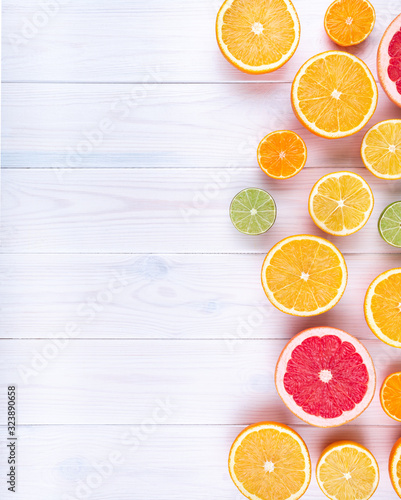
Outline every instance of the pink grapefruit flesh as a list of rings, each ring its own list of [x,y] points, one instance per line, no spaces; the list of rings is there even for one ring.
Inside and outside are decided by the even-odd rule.
[[[286,346],[281,354],[276,367],[276,388],[283,401],[294,414],[309,424],[321,427],[332,427],[341,425],[357,417],[365,410],[372,400],[375,389],[375,372],[372,360],[368,352],[361,342],[346,332],[331,327],[319,327],[305,330],[296,335]]]
[[[388,97],[396,104],[401,107],[401,14],[394,19],[385,32],[379,45],[377,61],[377,67],[379,80]]]

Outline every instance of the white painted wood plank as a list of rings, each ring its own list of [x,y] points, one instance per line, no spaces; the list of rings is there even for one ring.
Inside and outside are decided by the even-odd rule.
[[[161,488],[163,500],[201,500],[218,498],[222,500],[240,500],[244,498],[236,489],[229,476],[227,465],[228,451],[237,434],[242,430],[241,426],[168,426],[147,427],[145,421],[143,426],[45,426],[19,427],[19,491],[12,497],[18,500],[45,500],[64,499],[63,495],[80,498],[77,493],[86,490],[89,484],[90,497],[99,500],[127,500],[140,499],[159,500]],[[378,461],[381,475],[378,489],[373,498],[377,500],[387,500],[397,498],[388,478],[387,465],[390,450],[400,433],[398,426],[384,427],[349,426],[328,430],[295,424],[294,429],[301,434],[310,451],[313,469],[312,480],[303,500],[320,500],[324,497],[318,488],[314,473],[316,463],[325,446],[337,440],[346,439],[356,440],[371,450]],[[4,471],[4,454],[1,455],[0,470]],[[0,491],[5,493],[3,480]]]
[[[47,338],[65,333],[68,324],[75,322],[80,328],[79,338],[132,339],[225,339],[230,350],[241,350],[243,339],[288,339],[302,329],[323,324],[343,329],[362,339],[374,338],[364,319],[363,306],[364,295],[371,281],[383,271],[401,265],[400,255],[346,255],[349,272],[347,289],[339,304],[329,312],[315,318],[301,318],[285,315],[269,304],[261,286],[259,276],[264,254],[233,255],[27,255],[2,255],[0,267],[0,330],[5,338]]]
[[[103,1],[87,0],[83,3],[78,0],[56,0],[44,2],[59,5],[59,10],[47,15],[40,0],[6,0],[3,7],[4,15],[4,78],[9,81],[91,81],[121,82],[146,81],[155,70],[163,81],[204,82],[251,80],[256,79],[290,81],[304,61],[318,52],[338,48],[326,35],[323,25],[324,14],[331,1],[293,0],[301,21],[301,42],[293,58],[281,69],[273,73],[256,77],[248,76],[237,70],[224,59],[217,46],[215,35],[215,17],[223,0],[153,0],[143,3],[126,0],[115,0],[111,3]],[[395,0],[375,0],[374,4],[377,14],[377,22],[372,34],[364,43],[353,49],[353,53],[365,59],[374,72],[376,51],[379,41],[387,26],[399,13],[399,2]]]
[[[141,253],[266,253],[274,243],[289,235],[304,233],[324,235],[314,224],[308,213],[308,196],[314,182],[331,170],[320,168],[307,168],[295,177],[286,181],[275,181],[268,178],[258,167],[243,170],[225,169],[102,169],[95,172],[89,168],[64,171],[61,178],[54,171],[47,169],[4,170],[3,177],[2,251],[8,253],[67,253],[122,253],[126,252]],[[275,224],[269,232],[258,237],[244,235],[235,230],[230,221],[228,211],[231,200],[238,191],[250,185],[268,189],[277,202],[278,216]],[[365,169],[357,169],[370,183],[375,195],[375,209],[367,225],[356,234],[346,237],[330,237],[343,252],[358,253],[399,253],[398,249],[391,247],[380,238],[377,228],[378,216],[387,204],[398,199],[401,181],[384,181],[376,178]]]
[[[7,168],[54,168],[61,171],[67,168],[98,168],[122,167],[133,168],[156,167],[192,167],[225,168],[234,165],[246,168],[257,166],[256,149],[259,142],[268,132],[280,129],[294,130],[305,139],[308,149],[308,167],[332,166],[346,168],[363,166],[360,156],[360,145],[365,131],[376,122],[391,118],[401,118],[401,109],[392,104],[381,90],[378,108],[373,118],[363,131],[339,142],[320,138],[307,131],[294,116],[290,100],[290,84],[241,83],[235,84],[201,85],[154,85],[144,88],[140,85],[122,85],[8,84],[3,88],[3,166]]]
[[[275,364],[287,340],[244,340],[238,349],[233,350],[227,341],[219,340],[88,340],[77,339],[57,345],[51,340],[3,340],[0,376],[4,383],[18,385],[19,424],[139,424],[151,415],[156,405],[172,407],[168,424],[245,424],[262,420],[274,420],[295,423],[300,421],[283,404],[276,391],[274,381]],[[379,388],[385,376],[399,368],[400,355],[398,351],[375,338],[364,342],[375,363]],[[357,420],[358,424],[392,425],[393,421],[383,413],[377,392],[370,406]],[[0,404],[4,404],[5,392],[0,397]]]

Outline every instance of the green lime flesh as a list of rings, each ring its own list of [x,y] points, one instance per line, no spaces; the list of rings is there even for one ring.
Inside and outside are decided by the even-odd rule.
[[[384,210],[380,216],[379,220],[378,225],[379,232],[382,238],[389,244],[396,247],[401,247],[401,201],[397,201],[387,206]]]
[[[233,199],[230,206],[230,218],[235,228],[239,231],[245,234],[255,235],[262,234],[269,230],[274,223],[276,218],[276,206],[274,200],[268,192],[257,188],[247,188],[238,193]]]

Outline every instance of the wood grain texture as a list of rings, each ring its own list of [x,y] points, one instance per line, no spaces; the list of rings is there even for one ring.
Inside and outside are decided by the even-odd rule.
[[[382,120],[401,117],[401,110],[390,101],[380,88],[378,108],[368,125],[358,134],[338,141],[320,138],[307,131],[295,117],[291,107],[289,83],[248,83],[235,84],[187,85],[180,84],[164,85],[127,85],[5,84],[3,91],[3,166],[7,168],[53,168],[62,175],[63,170],[71,168],[111,168],[182,167],[229,168],[235,166],[243,168],[257,168],[256,151],[258,143],[269,132],[281,129],[295,130],[305,141],[308,149],[307,167],[332,167],[339,168],[364,167],[360,155],[360,147],[364,133],[375,123]]]
[[[387,474],[388,454],[401,429],[381,411],[378,394],[366,412],[352,424],[328,431],[305,425],[288,411],[276,393],[273,376],[276,361],[287,340],[303,328],[325,324],[342,328],[362,339],[374,358],[379,385],[387,374],[399,370],[400,352],[378,341],[366,326],[361,308],[366,287],[379,272],[400,265],[401,253],[382,242],[376,228],[378,215],[387,204],[400,199],[401,182],[377,181],[363,167],[359,152],[364,131],[342,141],[326,141],[307,132],[295,118],[290,105],[290,83],[302,63],[315,53],[337,48],[323,32],[323,15],[330,1],[294,0],[302,25],[301,43],[294,57],[280,71],[260,76],[244,75],[224,60],[215,42],[214,22],[221,0],[112,0],[4,0],[3,13],[3,99],[0,297],[1,362],[0,379],[3,386],[13,383],[18,386],[18,493],[10,494],[0,483],[0,496],[20,500],[206,500],[239,500],[243,498],[229,479],[226,456],[234,438],[245,425],[270,418],[290,424],[306,439],[314,466],[324,446],[338,439],[351,438],[369,447],[379,461],[381,480],[374,500],[396,499]],[[350,280],[342,301],[331,311],[311,320],[288,317],[270,306],[260,286],[259,275],[264,254],[281,237],[302,232],[320,234],[307,213],[307,197],[314,182],[324,173],[347,168],[362,174],[374,190],[376,206],[367,227],[351,238],[329,238],[345,252]],[[303,137],[308,147],[308,164],[302,173],[288,182],[270,181],[257,167],[255,148],[264,135],[275,129],[293,129]],[[253,239],[234,230],[227,215],[230,200],[239,190],[252,185],[263,187],[274,195],[279,208],[277,223],[268,234]],[[370,38],[351,52],[365,59],[375,75],[376,47],[384,29],[400,11],[399,0],[374,0],[378,20]],[[379,106],[369,125],[401,114],[380,90]],[[95,475],[117,452],[123,460],[105,477]],[[304,500],[323,499],[313,478]],[[5,453],[0,454],[0,475],[6,477]],[[5,391],[0,391],[0,411],[5,416]]]
[[[308,195],[315,181],[331,170],[320,168],[306,168],[294,178],[284,181],[270,179],[257,167],[247,170],[171,169],[100,169],[95,173],[90,169],[65,170],[61,178],[51,169],[6,170],[3,175],[2,251],[10,253],[87,253],[262,253],[266,254],[273,244],[289,235],[305,233],[326,236],[314,224],[308,213]],[[375,208],[367,225],[354,235],[343,237],[329,237],[344,253],[399,253],[399,249],[390,246],[380,238],[377,228],[377,221],[381,212],[390,202],[399,200],[401,181],[384,181],[376,178],[364,169],[351,169],[364,175],[372,187],[375,198]],[[241,188],[256,186],[267,189],[276,200],[278,211],[276,223],[267,233],[258,237],[249,237],[238,232],[231,224],[228,213],[230,201]]]
[[[217,46],[215,34],[215,19],[222,0],[151,0],[146,3],[134,2],[130,0],[114,0],[112,4],[95,0],[88,0],[83,3],[78,0],[56,0],[60,7],[57,11],[49,15],[43,14],[40,0],[5,0],[4,5],[4,59],[5,63],[4,78],[8,81],[141,82],[147,81],[156,70],[164,82],[213,82],[246,80],[291,81],[299,68],[305,60],[319,52],[338,48],[326,35],[323,25],[324,14],[331,1],[294,0],[301,24],[301,42],[293,58],[281,69],[275,72],[257,77],[251,77],[240,72],[225,61]],[[377,46],[387,26],[399,13],[399,2],[395,0],[374,0],[377,18],[373,32],[363,44],[352,49],[353,53],[366,61],[374,72]]]
[[[364,296],[371,281],[382,272],[401,265],[400,255],[354,254],[346,255],[349,274],[347,289],[339,304],[329,312],[313,318],[299,318],[282,313],[272,306],[263,292],[259,277],[264,254],[232,255],[207,255],[203,254],[181,255],[6,255],[2,256],[0,268],[0,295],[2,299],[0,327],[3,337],[14,338],[47,338],[66,335],[67,325],[74,322],[80,327],[80,339],[215,339],[226,340],[230,351],[240,350],[244,339],[289,339],[297,332],[312,326],[328,325],[342,329],[365,341],[375,339],[365,321],[363,311]]]
[[[274,369],[279,356],[287,340],[244,340],[236,350],[227,340],[92,340],[75,339],[56,343],[52,340],[2,340],[3,363],[0,367],[1,379],[18,386],[19,424],[138,424],[152,415],[156,407],[170,406],[168,424],[246,424],[263,420],[283,421],[293,424],[301,422],[286,407],[278,396],[274,382]],[[399,366],[399,351],[375,339],[363,342],[375,362],[378,385]],[[394,421],[385,415],[381,407],[378,392],[370,406],[358,419],[358,426],[379,423],[383,426],[393,425]],[[74,331],[74,336],[79,338],[79,324]],[[5,392],[0,397],[0,404],[4,404]]]
[[[168,500],[183,498],[198,500],[212,499],[229,500],[240,500],[244,498],[237,490],[229,477],[227,463],[228,450],[242,426],[159,426],[153,429],[145,426],[132,425],[84,426],[20,426],[20,435],[20,488],[12,497],[18,500],[44,500],[65,499],[67,495],[79,500],[77,493],[84,492],[84,486],[99,485],[89,489],[92,498],[99,500],[127,500],[149,498],[162,498]],[[336,440],[345,439],[355,440],[366,446],[376,456],[381,474],[379,487],[373,498],[377,500],[395,500],[396,496],[392,489],[387,472],[388,450],[387,443],[394,443],[401,433],[398,427],[364,427],[356,425],[317,432],[309,426],[292,425],[307,443],[311,456],[313,471],[312,481],[303,499],[308,500],[322,500],[323,496],[318,487],[314,474],[315,465],[325,446]],[[0,471],[4,470],[4,454],[0,459]],[[3,482],[0,486],[0,491],[5,495]]]

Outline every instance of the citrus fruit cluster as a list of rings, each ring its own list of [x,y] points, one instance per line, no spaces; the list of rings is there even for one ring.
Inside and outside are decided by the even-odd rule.
[[[365,346],[350,334],[335,328],[319,327],[306,329],[293,337],[284,348],[277,362],[275,377],[277,391],[282,400],[295,415],[310,425],[321,427],[339,426],[356,418],[369,406],[375,392],[376,380],[374,364]],[[313,56],[301,66],[292,83],[291,100],[294,113],[307,130],[325,139],[339,139],[357,133],[368,123],[377,106],[378,90],[370,69],[360,58],[340,50],[332,50]],[[272,246],[262,265],[262,286],[270,302],[283,313],[304,317],[314,316],[330,310],[341,299],[347,284],[347,267],[344,257],[334,244],[323,238],[310,235],[293,235]],[[296,500],[304,494],[311,479],[311,463],[307,446],[299,435],[289,427],[277,422],[262,422],[244,429],[234,441],[229,456],[229,472],[238,489],[251,500]],[[300,22],[291,0],[226,0],[217,14],[216,29],[218,45],[228,61],[245,73],[261,74],[276,70],[292,58],[300,39]],[[348,236],[360,230],[367,222],[373,210],[374,196],[369,184],[361,176],[351,172],[343,171],[325,175],[311,188],[308,205],[309,214],[318,228],[332,236]],[[373,455],[359,443],[340,441],[329,445],[322,453],[316,468],[317,482],[324,494],[332,500],[370,499],[379,484],[379,467]],[[367,291],[364,303],[366,323],[379,339],[394,347],[401,347],[401,268],[387,270],[373,281]],[[372,126],[362,139],[361,159],[368,170],[380,179],[401,179],[401,120],[389,119]],[[257,161],[263,172],[273,179],[288,179],[298,174],[307,162],[307,148],[303,139],[292,130],[272,131],[262,139],[257,150]],[[324,28],[331,40],[343,47],[355,45],[365,40],[374,28],[375,10],[368,0],[336,0],[328,7],[324,20]],[[237,194],[230,205],[231,222],[241,233],[252,235],[262,234],[271,228],[276,218],[277,208],[272,195],[258,188],[248,188]],[[378,70],[380,82],[391,100],[401,106],[401,13],[385,32],[378,50]],[[386,207],[378,221],[379,234],[390,245],[401,248],[401,200]],[[380,389],[380,399],[383,410],[389,417],[401,422],[401,372],[388,376]],[[389,459],[389,473],[395,491],[401,497],[401,439],[395,443]]]

